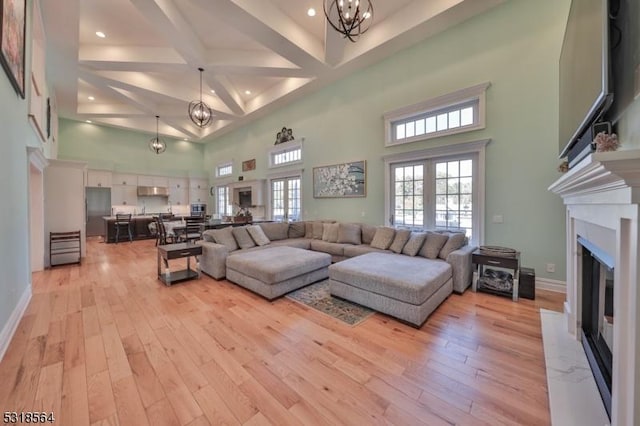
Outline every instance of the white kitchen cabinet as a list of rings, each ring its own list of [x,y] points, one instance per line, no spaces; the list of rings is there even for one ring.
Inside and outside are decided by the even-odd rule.
[[[136,206],[138,202],[137,190],[137,186],[133,185],[113,185],[111,189],[111,205],[123,205]]]
[[[207,190],[208,192],[209,186],[208,181],[205,179],[190,179],[189,182],[189,188],[192,190]]]
[[[139,175],[138,178],[138,186],[157,187],[162,187],[166,188],[169,187],[168,181],[168,177],[159,176]]]
[[[138,176],[134,174],[113,173],[112,183],[114,186],[117,185],[131,186],[138,187]]]
[[[169,185],[170,193],[173,189],[182,190],[180,189],[188,190],[189,186],[189,180],[186,178],[169,178]]]
[[[206,189],[193,189],[193,188],[189,190],[189,202],[192,203],[208,203],[209,201],[209,191]]]
[[[100,170],[87,170],[87,187],[99,187],[108,188],[112,186],[112,172],[108,171]]]
[[[168,200],[170,204],[175,205],[189,205],[189,198],[188,200],[189,193],[187,188],[169,188],[169,196]]]

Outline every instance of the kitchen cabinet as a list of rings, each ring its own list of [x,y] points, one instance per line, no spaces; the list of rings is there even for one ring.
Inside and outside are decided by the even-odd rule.
[[[190,179],[189,182],[189,188],[192,190],[206,190],[208,193],[209,187],[208,180],[204,179]]]
[[[189,180],[186,178],[168,178],[169,184],[170,193],[173,189],[179,189],[177,190],[183,189],[187,190],[189,187]]]
[[[87,182],[86,186],[91,187],[103,187],[108,188],[112,186],[112,172],[108,171],[100,170],[87,170]]]
[[[209,201],[209,193],[207,189],[193,189],[193,188],[189,190],[189,202],[192,203],[208,203]]]
[[[112,184],[115,185],[132,186],[137,187],[138,185],[138,176],[133,174],[113,173]]]
[[[160,187],[169,188],[168,177],[157,176],[140,175],[138,178],[138,186],[156,187]]]
[[[138,202],[137,189],[137,185],[113,185],[111,189],[111,205],[123,205],[136,206]]]
[[[189,201],[188,197],[189,195],[187,188],[180,188],[178,189],[174,188],[170,188],[169,196],[168,200],[170,204],[175,205],[188,205]]]

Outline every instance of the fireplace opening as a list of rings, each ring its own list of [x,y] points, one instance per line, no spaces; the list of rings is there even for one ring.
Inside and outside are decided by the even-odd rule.
[[[582,249],[582,319],[581,326],[582,342],[599,391],[604,403],[607,413],[611,418],[612,355],[613,349],[613,332],[614,312],[613,307],[614,285],[614,260],[606,252],[579,236],[578,241]]]

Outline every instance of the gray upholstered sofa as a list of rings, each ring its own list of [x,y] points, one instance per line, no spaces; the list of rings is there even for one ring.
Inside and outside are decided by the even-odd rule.
[[[309,221],[289,223],[263,223],[247,227],[231,227],[204,232],[202,241],[197,242],[204,247],[200,262],[200,270],[218,280],[227,277],[232,281],[269,299],[284,294],[285,290],[274,292],[272,287],[256,281],[259,276],[255,272],[245,276],[243,270],[250,270],[251,262],[264,263],[268,257],[248,254],[254,251],[283,246],[325,253],[331,256],[332,264],[324,276],[329,275],[331,293],[396,317],[419,326],[433,310],[454,291],[461,294],[470,286],[473,272],[470,254],[477,248],[468,244],[464,234],[441,231],[415,232],[365,224],[321,221]],[[309,279],[294,280],[301,286],[309,284]],[[294,289],[289,279],[286,283],[286,292]],[[242,260],[235,261],[233,257],[241,253]]]

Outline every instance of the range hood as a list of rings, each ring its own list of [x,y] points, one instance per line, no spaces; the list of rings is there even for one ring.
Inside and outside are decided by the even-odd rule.
[[[137,186],[137,196],[148,196],[169,197],[168,188],[164,187],[142,186]]]

